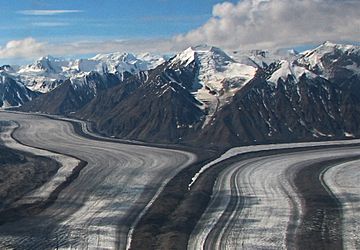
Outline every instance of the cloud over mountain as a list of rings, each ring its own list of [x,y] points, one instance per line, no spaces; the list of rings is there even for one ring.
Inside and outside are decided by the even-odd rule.
[[[43,42],[31,37],[20,40],[13,40],[9,41],[2,47],[0,47],[0,59],[17,59],[32,60],[45,55],[64,56],[73,56],[87,54],[107,53],[117,51],[123,51],[139,53],[144,51],[149,52],[158,53],[172,51],[176,50],[170,39],[145,39],[113,40],[93,40],[71,41],[63,43],[59,43]]]
[[[30,37],[19,40],[10,40],[0,48],[0,59],[13,59],[30,60],[48,54],[59,56],[75,56],[85,54],[93,54],[119,51],[164,53],[181,51],[187,47],[202,44],[209,44],[221,47],[228,50],[236,49],[277,48],[287,48],[320,43],[326,40],[337,42],[360,42],[360,0],[242,0],[237,3],[225,2],[213,6],[212,17],[201,26],[184,34],[179,34],[172,37],[151,37],[120,39],[113,37],[84,37],[79,40],[75,38],[59,41],[42,39]],[[71,21],[43,19],[32,21],[32,28],[42,29],[71,28]],[[79,10],[65,10],[28,10],[16,12],[25,15],[36,15],[49,16],[83,12]],[[167,16],[159,18],[170,18]]]
[[[32,58],[38,55],[42,55],[47,52],[46,51],[46,43],[39,42],[34,39],[34,38],[29,37],[21,40],[12,40],[6,43],[5,47],[0,47],[0,58]]]
[[[175,38],[176,43],[191,44],[208,43],[232,49],[242,48],[267,47],[280,47],[297,45],[307,43],[317,43],[326,40],[349,40],[356,41],[360,39],[360,17],[359,13],[360,5],[360,1],[356,0],[344,0],[340,1],[336,0],[243,0],[235,4],[228,2],[221,3],[214,6],[212,16],[203,26],[184,35],[180,35]]]

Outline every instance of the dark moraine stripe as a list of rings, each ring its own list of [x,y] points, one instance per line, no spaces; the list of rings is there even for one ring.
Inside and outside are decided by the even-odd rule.
[[[342,225],[341,221],[342,215],[342,210],[341,205],[339,202],[322,180],[324,171],[338,164],[346,162],[350,160],[359,159],[359,157],[343,157],[335,159],[328,160],[304,166],[296,175],[294,180],[294,184],[298,191],[302,199],[302,205],[304,208],[304,213],[302,216],[300,225],[296,230],[295,239],[288,238],[288,245],[292,250],[294,245],[298,249],[324,249],[329,250],[334,249],[338,250],[343,248],[342,235]]]

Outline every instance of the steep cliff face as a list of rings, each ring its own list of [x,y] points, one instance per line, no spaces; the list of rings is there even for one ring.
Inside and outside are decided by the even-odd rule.
[[[5,108],[17,106],[20,106],[38,96],[38,93],[32,91],[28,89],[20,82],[13,78],[5,72],[0,69],[0,108]]]
[[[20,107],[20,111],[25,111],[40,112],[54,114],[68,114],[78,110],[88,103],[101,92],[108,88],[112,87],[119,83],[118,78],[112,74],[100,74],[96,72],[92,72],[83,76],[69,79],[56,88],[52,91],[42,95]]]

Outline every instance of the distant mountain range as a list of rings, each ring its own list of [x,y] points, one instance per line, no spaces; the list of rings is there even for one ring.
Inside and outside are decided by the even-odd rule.
[[[143,54],[137,56],[129,53],[113,53],[111,54],[100,54],[92,58],[87,59],[67,60],[56,58],[49,56],[43,57],[31,64],[23,66],[12,66],[6,65],[6,71],[8,74],[22,82],[25,86],[34,91],[46,93],[51,91],[68,79],[76,81],[76,79],[82,78],[91,73],[92,72],[97,72],[101,74],[109,73],[116,74],[121,81],[126,73],[134,74],[154,68],[165,61],[165,58],[158,56],[154,56],[147,53]]]
[[[33,64],[25,66],[4,66],[0,68],[1,79],[0,84],[0,103],[2,107],[21,106],[20,110],[67,115],[91,121],[99,132],[109,136],[154,142],[192,144],[210,146],[227,146],[258,143],[331,139],[360,137],[360,46],[335,44],[327,42],[314,49],[300,53],[293,51],[279,51],[275,52],[258,50],[243,52],[237,51],[227,54],[219,48],[208,46],[191,47],[171,58],[166,58],[147,54],[139,56],[126,53],[117,53],[97,56],[89,59],[67,61],[49,57],[42,58]]]

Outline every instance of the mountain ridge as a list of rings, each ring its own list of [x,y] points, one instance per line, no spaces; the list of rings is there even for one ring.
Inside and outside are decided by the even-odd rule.
[[[249,56],[251,65],[247,65],[228,55],[219,48],[204,45],[189,48],[151,69],[135,73],[128,72],[125,78],[109,72],[86,73],[76,79],[82,84],[75,84],[75,78],[71,78],[54,90],[23,105],[19,110],[61,114],[87,120],[93,123],[97,131],[106,135],[120,138],[153,142],[178,143],[227,147],[233,145],[243,145],[274,142],[334,139],[360,137],[360,104],[360,68],[360,55],[358,46],[333,44],[326,42],[312,50],[301,53],[286,51],[284,59],[280,57],[268,58],[272,54],[262,51],[254,51]],[[75,86],[91,86],[84,79],[92,75],[95,88],[85,88],[85,92],[76,90]],[[60,105],[54,105],[54,100],[60,100]],[[51,105],[58,108],[47,109]],[[65,96],[64,92],[74,94]],[[76,100],[84,95],[83,100]],[[70,85],[74,90],[68,90]]]

